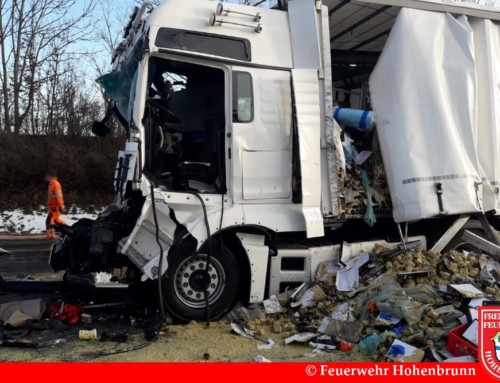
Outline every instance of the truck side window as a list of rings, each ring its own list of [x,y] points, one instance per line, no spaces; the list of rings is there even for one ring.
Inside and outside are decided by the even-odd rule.
[[[252,78],[250,74],[245,72],[233,72],[233,103],[232,107],[233,115],[233,122],[242,123],[247,123],[253,121],[253,97]]]

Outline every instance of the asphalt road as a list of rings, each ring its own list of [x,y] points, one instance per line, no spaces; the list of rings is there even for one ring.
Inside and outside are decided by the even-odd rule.
[[[0,275],[7,280],[12,280],[17,276],[33,275],[39,282],[53,281],[45,291],[38,282],[29,282],[35,284],[35,289],[27,292],[0,292],[0,304],[12,301],[41,298],[48,303],[62,300],[66,302],[95,303],[94,313],[90,307],[86,311],[100,318],[89,325],[79,324],[62,331],[33,331],[22,340],[42,343],[63,339],[56,346],[44,347],[42,353],[40,349],[6,348],[0,352],[0,361],[122,361],[207,361],[253,361],[256,355],[262,355],[273,361],[319,361],[350,360],[361,358],[350,353],[336,353],[312,354],[309,345],[299,343],[286,346],[284,342],[284,334],[274,334],[271,328],[266,329],[268,336],[276,341],[275,345],[269,350],[257,349],[263,342],[232,334],[229,324],[224,321],[213,322],[208,330],[204,323],[172,324],[165,329],[156,342],[145,343],[143,332],[140,326],[132,327],[128,316],[121,313],[129,307],[137,307],[137,302],[149,304],[156,298],[149,290],[130,292],[121,290],[115,293],[108,289],[88,293],[50,290],[51,286],[60,282],[63,273],[54,274],[48,264],[49,252],[52,241],[48,241],[42,236],[8,236],[0,234],[0,247],[11,254],[0,255]],[[112,342],[82,342],[78,337],[78,329],[90,329],[97,328],[98,333],[118,331],[130,335],[127,344],[119,344]],[[103,309],[101,314],[98,307],[110,302],[123,302],[124,309]],[[134,318],[140,318],[142,314],[136,315],[132,312]],[[47,321],[43,320],[39,323],[43,325]]]
[[[0,248],[9,252],[9,254],[0,253],[0,274],[5,278],[20,275],[52,273],[52,269],[48,263],[51,245],[54,241],[48,240],[43,236],[4,236],[0,235]]]

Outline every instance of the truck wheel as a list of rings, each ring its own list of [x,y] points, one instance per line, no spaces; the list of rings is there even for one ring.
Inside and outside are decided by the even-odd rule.
[[[211,319],[216,319],[220,317],[232,308],[236,301],[239,285],[239,266],[234,256],[226,246],[219,248],[218,244],[214,242],[208,269],[208,277],[206,271],[207,254],[199,254],[187,257],[181,252],[172,254],[169,258],[168,268],[163,281],[164,300],[167,307],[173,315],[182,320],[205,320],[207,316],[205,292],[207,292]]]

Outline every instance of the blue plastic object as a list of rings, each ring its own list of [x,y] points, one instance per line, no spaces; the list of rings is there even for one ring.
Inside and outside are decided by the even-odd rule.
[[[392,319],[392,315],[389,313],[383,312],[382,311],[379,315],[380,318],[385,320],[390,321]]]
[[[395,327],[391,330],[398,335],[401,335],[403,333],[404,329],[402,326],[397,326],[399,327]]]
[[[333,112],[333,117],[339,124],[344,125],[351,126],[358,129],[363,130],[368,132],[373,130],[374,123],[373,112],[355,109],[334,107]]]
[[[404,355],[405,353],[405,348],[401,345],[394,345],[389,349],[388,354],[389,356],[393,356],[396,357],[399,355]]]

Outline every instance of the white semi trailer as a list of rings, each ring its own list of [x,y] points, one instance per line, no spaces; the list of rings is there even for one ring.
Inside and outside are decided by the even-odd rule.
[[[126,267],[124,282],[158,280],[163,300],[172,313],[182,319],[197,319],[225,314],[236,302],[255,303],[284,289],[311,280],[320,261],[339,258],[342,241],[351,241],[350,254],[371,250],[375,242],[405,242],[409,233],[438,250],[456,244],[460,230],[478,216],[485,237],[495,238],[484,212],[495,222],[498,188],[500,129],[500,14],[497,8],[453,2],[404,0],[336,1],[295,0],[275,2],[272,9],[203,0],[168,0],[153,9],[149,0],[135,10],[113,58],[113,71],[99,79],[109,100],[107,117],[93,126],[95,134],[106,135],[108,119],[113,115],[127,132],[126,148],[120,152],[115,177],[116,199],[95,221],[82,220],[70,228],[61,228],[67,235],[52,248],[51,263],[55,269],[67,269],[68,281],[83,277],[91,284],[90,273]],[[366,111],[360,114],[336,107],[349,105]]]

